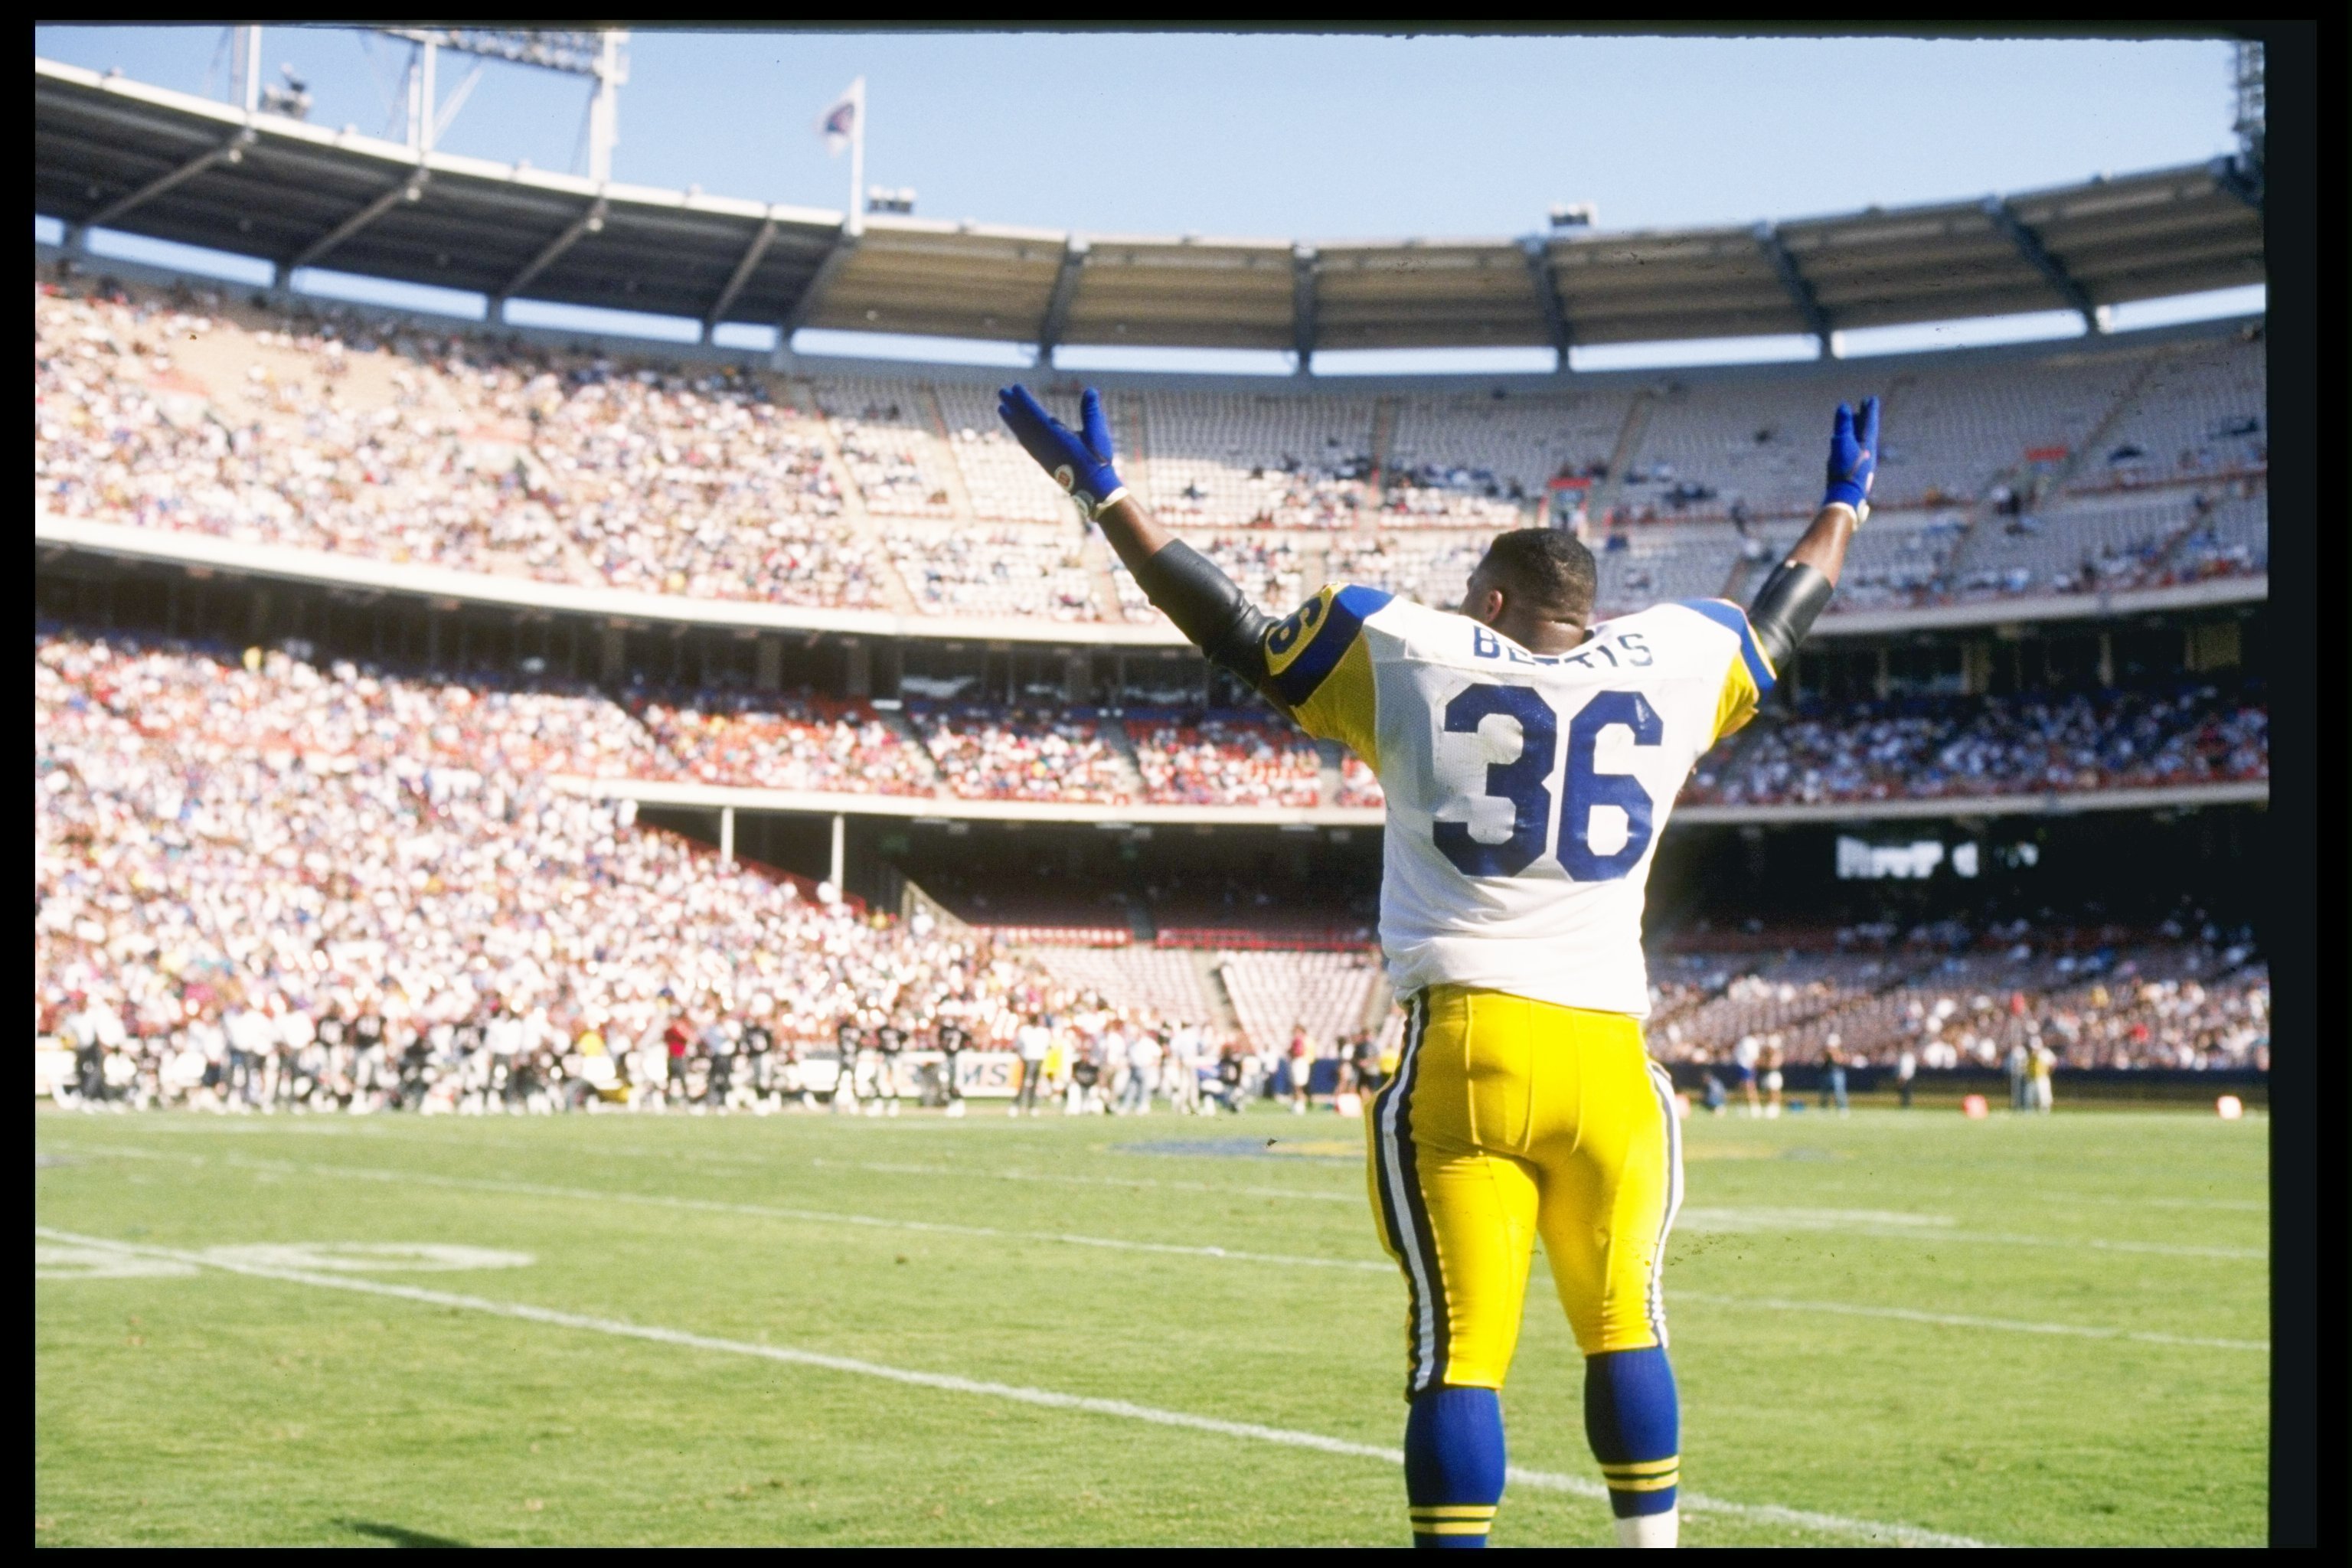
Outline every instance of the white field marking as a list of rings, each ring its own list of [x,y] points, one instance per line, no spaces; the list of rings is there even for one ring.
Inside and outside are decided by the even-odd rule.
[[[1055,1173],[882,1162],[856,1162],[812,1157],[808,1163],[820,1168],[863,1170],[878,1173],[935,1175],[1197,1193],[1211,1195],[1236,1195],[1355,1204],[1365,1201],[1361,1191],[1325,1192],[1256,1185],[1227,1185],[1183,1181],[1067,1174]],[[594,1152],[600,1156],[657,1159],[668,1163],[770,1170],[779,1166],[774,1159],[621,1146],[599,1146]],[[427,1143],[456,1148],[499,1148],[547,1152],[547,1146],[529,1140],[489,1137],[437,1137],[405,1128],[393,1137],[402,1144]],[[380,1121],[363,1131],[380,1135],[391,1133],[391,1129]]]
[[[932,1234],[978,1239],[1036,1241],[1168,1256],[1205,1258],[1229,1261],[1383,1272],[1393,1268],[1388,1261],[1271,1254],[1220,1247],[1174,1244],[1055,1232],[1038,1232],[809,1209],[490,1179],[447,1176],[389,1169],[255,1160],[231,1154],[221,1162],[229,1167],[277,1174],[324,1174],[393,1184],[436,1186],[594,1203],[614,1203],[818,1224]]]
[[[2269,1342],[2189,1336],[2104,1327],[2028,1321],[1957,1314],[1936,1313],[1910,1309],[1738,1296],[1677,1290],[1671,1292],[1673,1301],[1731,1307],[1885,1319],[1948,1327],[2135,1342],[2168,1346],[2269,1352]]]
[[[1223,1260],[1391,1274],[1397,1266],[1390,1259],[1335,1259],[1052,1233],[1028,1232],[653,1194],[408,1173],[394,1170],[259,1161],[231,1153],[221,1162],[230,1167],[293,1174],[312,1173],[591,1202],[613,1202],[683,1210],[844,1225],[861,1228],[913,1231],[989,1239],[1030,1240]],[[1789,1302],[1771,1298],[1745,1298],[1673,1290],[1668,1299],[1767,1310],[1815,1310],[1857,1316],[1875,1316],[1961,1327],[2231,1349],[2268,1349],[2256,1342],[2154,1335],[2097,1326],[2017,1321],[1853,1305]],[[76,1145],[75,1152],[207,1165],[208,1157],[96,1145]]]
[[[671,1329],[345,1275],[320,1274],[88,1237],[37,1226],[36,1236],[54,1242],[118,1254],[214,1268],[251,1278],[394,1298],[432,1306],[879,1379],[913,1386],[1181,1428],[1402,1466],[1400,1450],[1302,1431],[1233,1421],[1109,1399],[902,1368],[796,1348],[730,1340]],[[1738,1503],[1683,1491],[1678,1500],[1685,1511],[1796,1527],[1886,1544],[1982,1548],[1987,1542],[1906,1524],[1887,1523],[1769,1505]],[[1601,1483],[1582,1477],[1511,1467],[1507,1477],[1523,1485],[1601,1501],[1608,1495]]]
[[[2036,1191],[2024,1195],[2047,1202],[2072,1205],[2101,1205],[2156,1208],[2200,1209],[2250,1213],[2267,1213],[2272,1206],[2268,1199],[2241,1199],[2179,1197],[2141,1197],[2113,1194],[2094,1194],[2043,1191]]]
[[[1213,1184],[1141,1178],[1072,1175],[1053,1173],[918,1165],[873,1162],[844,1162],[817,1157],[810,1162],[817,1167],[851,1168],[881,1173],[928,1174],[1066,1184],[1082,1184],[1139,1189],[1177,1191],[1213,1195],[1253,1196],[1360,1204],[1368,1202],[1363,1192],[1317,1192],[1278,1187],[1227,1186]]]
[[[1681,1212],[1677,1223],[1682,1229],[1715,1233],[1719,1232],[1843,1230],[1853,1227],[1946,1227],[1957,1223],[1949,1215],[1874,1210],[1853,1210],[1800,1207],[1685,1207]]]
[[[36,1242],[36,1280],[40,1281],[73,1281],[118,1279],[193,1277],[202,1272],[195,1265],[169,1259],[130,1255],[105,1248]]]
[[[1752,1233],[1780,1231],[1825,1231],[1853,1239],[1885,1239],[2017,1246],[2262,1262],[2269,1258],[2268,1248],[1964,1231],[1948,1216],[1890,1212],[1777,1208],[1684,1209],[1676,1228],[1685,1233]],[[1097,1245],[1274,1261],[1292,1259],[1215,1249],[1173,1247],[1107,1239],[879,1220],[873,1217],[734,1205],[740,1210],[849,1224],[900,1226],[904,1227]],[[149,1158],[176,1158],[120,1146],[57,1144],[59,1149]],[[463,1184],[466,1179],[401,1173],[374,1173],[382,1176],[444,1184]],[[592,1195],[639,1202],[693,1202],[599,1192]],[[288,1167],[288,1171],[362,1173],[351,1167]],[[547,1195],[589,1196],[585,1190],[545,1188]],[[989,1173],[940,1167],[942,1173],[966,1175]],[[1321,1265],[1348,1268],[1360,1265],[1327,1259]],[[1332,1194],[1336,1201],[1353,1202],[1356,1194]],[[696,1163],[696,1156],[676,1156],[679,1163]],[[247,1162],[254,1168],[268,1168],[269,1162]],[[528,1191],[524,1185],[508,1184],[504,1190]],[[1209,1186],[1210,1193],[1244,1191]]]
[[[202,1255],[206,1261],[228,1268],[238,1264],[341,1272],[434,1272],[526,1267],[535,1261],[530,1254],[440,1243],[310,1243],[307,1244],[258,1244],[209,1247]],[[196,1268],[171,1260],[133,1256],[91,1248],[36,1244],[36,1279],[57,1281],[140,1277],[186,1277],[200,1272]]]
[[[339,1272],[436,1272],[522,1268],[536,1261],[530,1253],[439,1243],[267,1243],[206,1248],[205,1258],[225,1266],[241,1263],[274,1268]]]

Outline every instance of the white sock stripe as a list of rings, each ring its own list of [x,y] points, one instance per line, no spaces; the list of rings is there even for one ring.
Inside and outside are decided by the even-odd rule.
[[[1036,1406],[1083,1412],[1402,1465],[1400,1450],[1306,1432],[1164,1410],[1129,1402],[913,1370],[790,1347],[728,1340],[688,1331],[410,1286],[357,1276],[328,1275],[224,1258],[178,1249],[127,1243],[36,1226],[37,1237],[133,1256],[157,1258],[264,1279],[410,1300],[414,1302],[681,1347],[748,1356],[948,1392],[999,1398]],[[1902,1524],[1889,1524],[1778,1507],[1722,1501],[1685,1493],[1679,1495],[1683,1510],[1808,1528],[1828,1533],[1902,1544],[1979,1547],[1989,1543]],[[1506,1475],[1522,1485],[1597,1500],[1606,1498],[1606,1488],[1581,1477],[1511,1468]]]

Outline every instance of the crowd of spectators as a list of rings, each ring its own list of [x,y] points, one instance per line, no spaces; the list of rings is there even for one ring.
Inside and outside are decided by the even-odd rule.
[[[2226,931],[2199,912],[2143,931],[2111,926],[2081,932],[2045,910],[2042,917],[1972,924],[1948,920],[1906,930],[1841,931],[1837,952],[1728,953],[1700,949],[1653,961],[1652,1049],[1672,1063],[1735,1064],[1768,1056],[1790,1065],[1843,1064],[1981,1070],[2000,1066],[2013,1049],[2049,1050],[2056,1065],[2070,1069],[2268,1070],[2270,975],[2245,927]]]
[[[623,710],[592,687],[542,679],[524,686],[478,673],[459,680],[392,676],[341,660],[323,668],[280,649],[247,648],[240,655],[159,639],[89,639],[42,627],[35,640],[37,721],[44,744],[53,725],[69,731],[105,718],[113,731],[152,739],[204,765],[226,765],[241,758],[327,757],[338,767],[408,761],[520,773],[564,773],[593,777],[669,777],[674,762]]]
[[[930,795],[940,781],[928,755],[866,702],[740,690],[655,694],[633,690],[628,707],[667,755],[668,774],[702,783],[784,790]]]
[[[416,563],[655,592],[798,604],[869,605],[880,601],[871,551],[837,519],[844,507],[814,429],[742,371],[629,369],[600,355],[559,355],[515,341],[376,329],[331,314],[251,329],[236,324],[218,297],[76,293],[44,281],[36,290],[36,500],[53,513]]]
[[[1296,728],[1283,721],[1241,713],[1129,714],[1124,721],[1150,800],[1172,804],[1313,806],[1320,800],[1320,759],[1315,744]]]
[[[2070,1069],[2267,1070],[2269,1064],[2269,984],[2266,968],[2258,963],[2217,977],[2140,978],[2126,960],[2116,978],[2073,985],[2002,989],[1939,984],[1933,975],[1887,999],[1816,981],[1801,987],[1748,977],[1734,982],[1794,1004],[1790,1026],[1731,1034],[1673,1021],[1652,1034],[1667,1038],[1664,1059],[1701,1064],[1737,1060],[1742,1041],[1752,1041],[1789,1065],[1822,1065],[1834,1051],[1846,1065],[1895,1066],[1907,1054],[1916,1068],[1982,1070],[1998,1066],[2015,1046],[2032,1051],[2047,1044],[2058,1065]]]
[[[1114,743],[1102,733],[1091,710],[1015,708],[924,707],[911,710],[917,730],[952,792],[967,798],[1117,803],[1134,798],[1132,771]]]
[[[305,644],[238,650],[123,637],[96,642],[48,630],[37,636],[37,686],[58,688],[59,704],[110,701],[147,733],[171,733],[214,758],[321,750],[379,760],[403,755],[515,772],[700,783],[756,788],[1021,800],[1311,806],[1322,801],[1317,745],[1283,721],[1256,711],[1139,709],[1116,720],[1085,708],[917,701],[905,722],[863,700],[782,692],[629,687],[618,700],[589,683],[472,671],[461,678],[308,659]],[[2190,677],[2168,685],[1963,698],[1923,696],[1837,704],[1809,697],[1792,712],[1771,707],[1701,761],[1681,797],[1684,803],[1734,805],[1862,802],[2205,784],[2267,779],[2267,716],[2261,682]],[[1332,805],[1379,806],[1381,787],[1361,760],[1343,753]]]
[[[1726,805],[1851,802],[2192,784],[2267,779],[2267,716],[2259,682],[2222,684],[2190,679],[2175,686],[1971,698],[1913,697],[1845,706],[1808,700],[1790,717],[1769,710],[1700,762],[1681,798],[1685,802]]]
[[[1113,609],[1061,529],[1067,505],[963,387],[868,377],[802,384],[745,370],[562,352],[509,336],[406,326],[332,304],[247,308],[207,289],[153,290],[47,279],[36,283],[36,501],[52,513],[565,583],[805,605],[878,607],[894,602],[893,564],[925,613],[1092,620],[1151,614],[1121,570]],[[1833,610],[1881,609],[1973,598],[2143,588],[2267,569],[2259,346],[2231,342],[2183,356],[2133,407],[2104,471],[2145,480],[2105,500],[2076,483],[2033,501],[2016,489],[2023,405],[1979,429],[1969,412],[2032,378],[1973,371],[1921,381],[1947,431],[1915,435],[1911,458],[1885,462],[1952,468],[1938,483],[1912,482],[1861,540]],[[1369,401],[1153,391],[1130,399],[1153,435],[1129,479],[1176,527],[1340,532],[1328,574],[1446,604],[1486,537],[1530,520],[1528,482],[1471,454],[1500,452],[1491,407],[1413,405],[1413,458],[1377,468]],[[1642,547],[1604,579],[1605,610],[1719,587],[1770,518],[1794,526],[1802,510],[1675,478],[1677,464],[1780,452],[1804,388],[1794,383],[1672,399],[1648,438],[1660,453],[1629,467],[1612,521],[1684,519],[1608,532],[1595,548]],[[1298,542],[1215,540],[1208,549],[1262,603],[1286,605],[1297,597]],[[2069,393],[2067,421],[2095,420],[2100,399],[2121,397],[2121,359]],[[2197,517],[2125,528],[2106,500],[2145,500],[2156,514],[2194,488]],[[878,539],[854,513],[989,526],[941,533],[892,522]],[[1997,502],[1964,534],[1952,499],[1980,494]],[[1505,404],[1516,421],[1582,416]],[[1904,497],[1937,516],[1906,528]],[[1721,514],[1743,528],[1738,541],[1703,521]],[[952,404],[962,424],[949,437],[936,411]],[[2178,464],[2142,461],[2179,444]],[[1789,485],[1813,471],[1790,456]]]
[[[1068,1084],[1097,1065],[1082,1110],[1135,1101],[1136,1039],[1150,1037],[1149,1074],[1184,1059],[1198,1070],[1148,1078],[1139,1102],[1213,1087],[1228,1054],[1201,1019],[1162,1017],[1137,998],[1093,999],[979,933],[871,915],[836,895],[636,825],[633,806],[570,794],[549,777],[653,766],[663,738],[594,693],[396,679],[257,649],[244,657],[46,631],[36,635],[36,1030],[82,1055],[71,1091],[89,1100],[484,1111],[618,1103],[777,1108],[833,1086],[804,1061],[856,1056],[886,1032],[919,1046],[950,1025],[980,1050],[1013,1049],[1031,1018],[1045,1018]],[[2194,913],[2147,932],[2073,931],[2053,921],[1852,929],[1829,958],[1661,958],[1656,1037],[1678,1059],[1717,1060],[1751,1034],[1794,1063],[1836,1048],[1858,1063],[1912,1054],[1922,1067],[1986,1065],[2018,1045],[2046,1042],[2065,1068],[2266,1066],[2268,976],[2245,931],[2226,933]],[[811,726],[857,724],[856,711],[809,709]],[[1236,1068],[1233,1083],[1277,1080],[1262,1061]]]
[[[652,1071],[645,1058],[715,1058],[764,1039],[782,1062],[889,1027],[925,1040],[952,1024],[979,1049],[1009,1048],[1024,1018],[1081,1007],[1085,999],[1026,960],[919,918],[899,921],[636,825],[632,804],[599,802],[556,787],[546,774],[612,752],[611,704],[498,703],[463,687],[395,686],[269,654],[244,665],[50,634],[36,640],[36,1032],[96,1053],[79,1086],[96,1097],[150,1102],[439,1109],[553,1108],[619,1087],[688,1100],[677,1065]],[[1159,1022],[1128,1011],[1129,1028]]]
[[[931,531],[895,526],[885,534],[886,544],[920,608],[926,613],[974,616],[1044,616],[1064,622],[1100,620],[1090,574],[1082,557],[1080,535],[1069,528],[998,526],[980,533],[967,529]]]

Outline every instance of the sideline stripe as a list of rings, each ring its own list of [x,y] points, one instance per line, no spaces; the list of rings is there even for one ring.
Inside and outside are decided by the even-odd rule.
[[[1908,1309],[1722,1295],[1677,1289],[1676,1300],[1720,1306],[1886,1319],[1940,1326],[2137,1342],[2168,1346],[2269,1352],[2269,1342],[2189,1336],[2104,1327],[2028,1321],[1957,1314],[1943,1314]]]
[[[819,1168],[862,1170],[877,1173],[930,1175],[1067,1184],[1189,1192],[1212,1196],[1238,1195],[1358,1204],[1362,1198],[1361,1191],[1322,1192],[1277,1187],[1234,1186],[1181,1181],[1065,1174],[1055,1173],[866,1162],[849,1162],[813,1156],[809,1163]],[[729,1163],[766,1166],[772,1163],[744,1160]]]
[[[1056,1233],[1042,1233],[601,1189],[589,1189],[332,1164],[310,1164],[256,1159],[234,1153],[219,1158],[224,1167],[293,1174],[317,1174],[596,1203],[614,1203],[888,1230],[903,1230],[987,1239],[1026,1240],[1240,1262],[1390,1273],[1398,1268],[1394,1260],[1317,1258]],[[1933,1313],[1910,1309],[1800,1301],[1687,1291],[1677,1288],[1675,1299],[1711,1305],[1883,1318],[1943,1326],[2137,1342],[2174,1346],[2268,1352],[2268,1342],[2173,1335],[2113,1328]],[[58,1144],[75,1152],[205,1165],[209,1157],[105,1145]]]
[[[1070,1410],[1402,1465],[1400,1450],[1301,1431],[1226,1420],[1108,1399],[907,1369],[789,1347],[734,1341],[675,1330],[351,1276],[320,1274],[99,1237],[36,1226],[37,1237],[131,1256],[161,1258],[263,1279],[405,1300],[423,1304],[693,1349],[754,1357],[947,1392],[991,1397],[1051,1409]],[[1906,1524],[1885,1523],[1769,1505],[1737,1503],[1684,1492],[1680,1500],[1683,1510],[1802,1528],[1886,1544],[1980,1548],[1990,1543]],[[1507,1478],[1522,1485],[1598,1500],[1607,1498],[1606,1488],[1586,1478],[1512,1467]]]
[[[1036,1241],[1150,1254],[1387,1273],[1394,1265],[1380,1260],[1270,1254],[1211,1246],[1162,1243],[1066,1233],[1036,1232],[819,1210],[480,1178],[457,1177],[394,1169],[260,1160],[231,1153],[218,1162],[226,1168],[282,1173],[332,1175],[381,1183],[500,1193],[593,1203],[614,1203],[867,1228],[936,1234],[980,1239]],[[87,1146],[89,1152],[205,1163],[204,1156],[169,1155],[103,1146]]]

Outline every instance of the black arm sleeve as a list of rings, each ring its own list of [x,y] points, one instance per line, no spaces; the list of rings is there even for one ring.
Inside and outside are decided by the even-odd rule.
[[[1147,596],[1211,659],[1262,690],[1268,681],[1263,642],[1273,618],[1250,603],[1238,585],[1206,558],[1181,542],[1172,542],[1149,559],[1134,575]]]
[[[1782,669],[1833,594],[1834,588],[1829,578],[1813,566],[1785,561],[1773,570],[1757,595],[1748,612],[1749,622],[1758,641],[1776,671]]]

